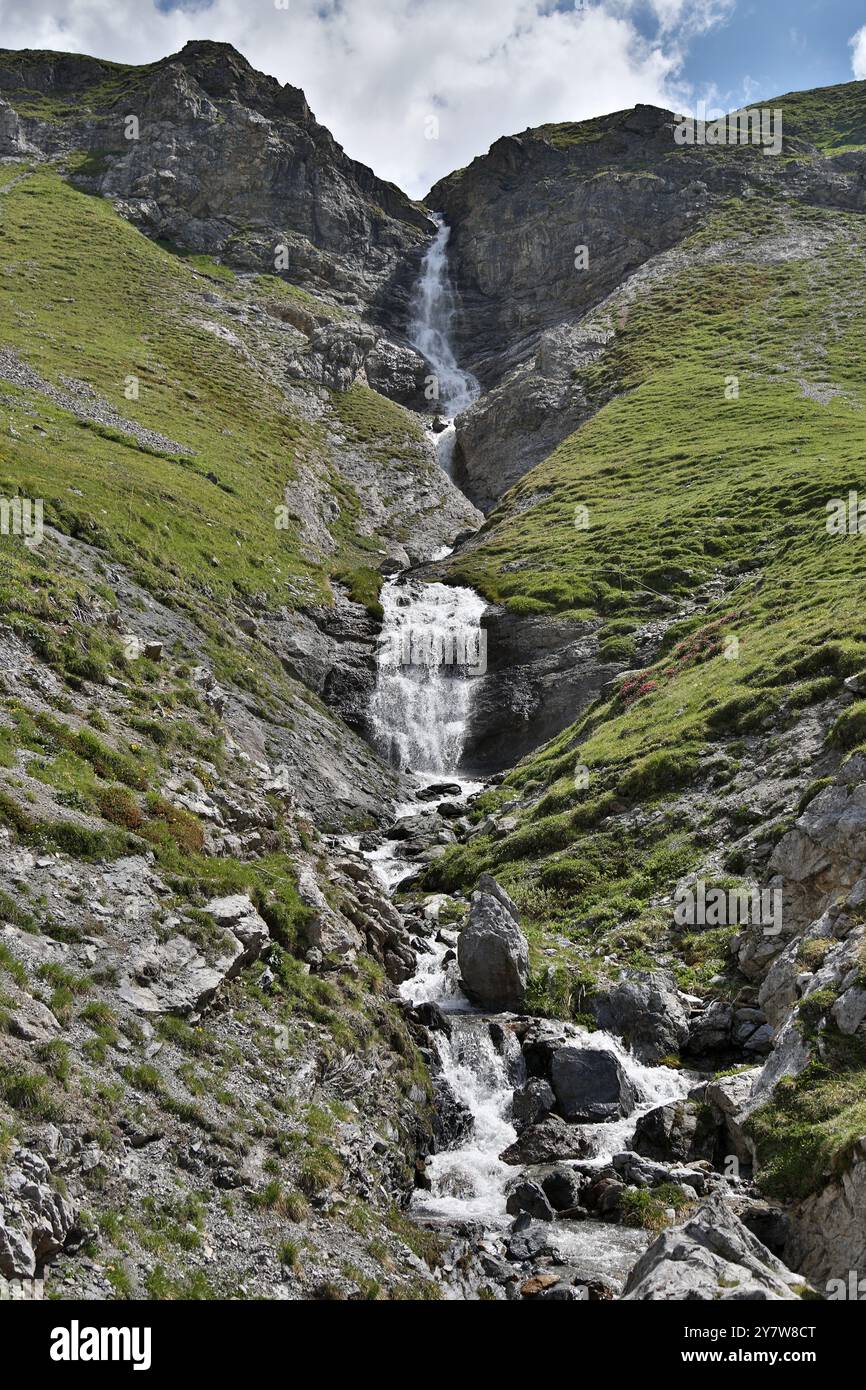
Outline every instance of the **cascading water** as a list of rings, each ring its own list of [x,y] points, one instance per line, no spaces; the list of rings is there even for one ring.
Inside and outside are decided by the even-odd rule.
[[[475,1120],[470,1134],[454,1149],[442,1151],[427,1162],[428,1190],[417,1192],[414,1207],[418,1215],[452,1222],[464,1219],[482,1220],[492,1230],[504,1228],[508,1221],[505,1206],[507,1188],[521,1170],[503,1162],[499,1156],[517,1137],[511,1121],[512,1092],[527,1079],[520,1049],[513,1036],[503,1029],[496,1043],[487,1017],[475,1010],[460,989],[456,964],[444,943],[420,959],[418,972],[399,989],[409,1003],[435,1002],[449,1018],[450,1034],[435,1034],[442,1074],[456,1098],[470,1110]],[[694,1079],[670,1068],[641,1065],[614,1036],[602,1031],[575,1030],[572,1046],[585,1036],[587,1048],[608,1050],[615,1055],[638,1097],[638,1107],[629,1117],[613,1122],[581,1126],[594,1149],[593,1163],[600,1166],[627,1147],[640,1115],[655,1107],[685,1096]],[[573,1228],[558,1228],[552,1243],[565,1259],[579,1247],[583,1256],[594,1262],[599,1274],[611,1272],[623,1253],[630,1264],[641,1249],[628,1232],[620,1241],[615,1232],[595,1238],[589,1222]]]
[[[459,367],[452,347],[451,332],[456,309],[456,302],[448,271],[447,251],[450,229],[439,214],[434,214],[437,232],[425,255],[412,298],[408,334],[410,342],[429,362],[435,382],[440,410],[447,424],[437,437],[437,453],[440,464],[451,477],[456,438],[454,419],[474,402],[480,393],[480,387],[475,377]]]
[[[370,709],[370,725],[375,742],[389,761],[403,769],[439,774],[454,773],[460,762],[476,680],[485,672],[486,634],[480,626],[486,602],[471,590],[442,585],[392,581],[384,586],[381,597],[384,613],[378,655],[378,675]]]
[[[411,1004],[434,1003],[448,1017],[448,1030],[432,1033],[441,1076],[454,1100],[473,1120],[463,1138],[427,1160],[427,1189],[418,1189],[412,1206],[418,1217],[456,1229],[470,1218],[501,1243],[509,1218],[506,1211],[507,1188],[520,1171],[499,1157],[517,1138],[511,1119],[513,1090],[527,1079],[521,1048],[505,1017],[493,1021],[474,1008],[461,989],[451,933],[440,929],[419,957],[415,975],[400,986],[402,997]],[[486,603],[472,590],[397,578],[386,583],[382,592],[383,617],[376,684],[370,707],[370,728],[383,756],[422,782],[457,780],[474,695],[486,667],[486,634],[480,624]],[[438,232],[426,255],[413,300],[412,341],[430,363],[437,380],[442,412],[454,416],[471,404],[479,390],[476,380],[458,367],[449,336],[455,308],[447,267],[448,227],[438,218]],[[616,1038],[602,1032],[585,1033],[587,1048],[612,1050],[639,1097],[638,1109],[627,1119],[582,1127],[592,1143],[598,1165],[626,1147],[641,1113],[685,1094],[691,1079],[669,1068],[641,1066]],[[549,1240],[552,1255],[563,1267],[578,1258],[591,1275],[620,1281],[646,1243],[640,1232],[589,1221],[552,1223]],[[412,868],[399,839],[391,839],[368,854],[385,883],[392,889]],[[455,440],[453,419],[439,437],[439,459],[448,472]],[[418,802],[395,808],[396,818],[419,815]],[[572,1030],[571,1044],[580,1046],[584,1030]],[[479,786],[462,782],[464,797]]]

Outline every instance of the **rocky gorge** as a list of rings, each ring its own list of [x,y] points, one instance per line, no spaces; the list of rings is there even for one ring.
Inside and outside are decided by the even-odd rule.
[[[677,148],[672,113],[650,108],[508,136],[417,204],[345,155],[296,90],[257,73],[230,46],[203,41],[144,69],[56,53],[0,51],[0,489],[45,506],[39,538],[3,521],[0,563],[0,1277],[45,1280],[51,1296],[114,1299],[797,1300],[831,1296],[863,1255],[866,1166],[866,647],[857,546],[824,528],[825,504],[854,487],[862,437],[865,83],[780,98],[787,133],[781,161],[749,148]],[[681,925],[674,904],[699,885],[724,897],[725,911]],[[771,925],[747,909],[761,889],[782,904]]]

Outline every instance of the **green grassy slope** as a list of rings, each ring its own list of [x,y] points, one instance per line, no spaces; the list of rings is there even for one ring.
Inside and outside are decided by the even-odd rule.
[[[866,254],[866,227],[854,216],[786,207],[779,210],[778,229],[818,224],[829,238],[820,258],[751,265],[739,261],[736,240],[728,256],[656,288],[634,307],[603,362],[588,371],[605,391],[615,383],[619,394],[512,490],[487,522],[482,543],[454,559],[451,576],[518,611],[599,615],[605,620],[602,640],[616,642],[717,575],[729,584],[746,579],[737,593],[667,631],[663,656],[643,676],[590,711],[506,778],[515,787],[540,780],[547,790],[525,826],[487,849],[460,852],[438,874],[457,878],[460,853],[535,873],[546,849],[561,850],[582,837],[590,793],[574,789],[571,774],[576,757],[594,773],[590,786],[640,788],[644,759],[671,756],[671,780],[688,781],[687,754],[720,730],[744,731],[794,699],[804,701],[804,683],[820,677],[835,681],[865,662],[862,587],[866,565],[861,536],[833,538],[826,531],[826,503],[856,489],[861,473],[866,333],[857,307]],[[720,239],[740,224],[740,247],[750,254],[749,209],[736,207],[715,228]],[[839,391],[822,403],[805,392],[819,383]],[[725,399],[725,377],[738,376],[739,400]],[[727,636],[740,643],[738,660],[726,660],[723,648]],[[588,529],[575,529],[575,508],[588,507]]]

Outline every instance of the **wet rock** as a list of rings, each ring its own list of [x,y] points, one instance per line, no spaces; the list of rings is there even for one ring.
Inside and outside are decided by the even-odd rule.
[[[689,1033],[689,1013],[671,974],[664,971],[627,970],[616,984],[600,986],[587,1001],[586,1006],[600,1027],[622,1038],[629,1048],[645,1063],[657,1063],[662,1057],[678,1053]]]
[[[804,1277],[791,1271],[752,1235],[721,1196],[713,1196],[682,1224],[663,1232],[636,1264],[629,1277],[623,1297],[627,1300],[792,1300],[800,1297]]]
[[[457,1097],[449,1083],[441,1073],[433,1077],[433,1127],[438,1149],[443,1150],[457,1147],[471,1134],[474,1124],[474,1116],[468,1106]]]
[[[450,1038],[451,1034],[451,1023],[448,1017],[434,1001],[423,1001],[413,1007],[412,1012],[417,1021],[430,1030],[440,1032]]]
[[[553,1110],[556,1100],[553,1090],[547,1081],[537,1078],[532,1078],[522,1087],[514,1090],[512,1102],[512,1120],[516,1129],[520,1132],[540,1121]]]
[[[541,1178],[541,1187],[550,1204],[557,1213],[571,1210],[579,1205],[581,1192],[586,1183],[586,1178],[574,1169],[559,1164]]]
[[[521,1216],[515,1223],[506,1245],[507,1259],[521,1263],[535,1258],[547,1248],[548,1234],[545,1224],[534,1222],[527,1216]]]
[[[471,999],[482,1008],[496,1012],[508,1011],[519,1012],[523,1006],[529,967],[528,943],[519,926],[511,901],[496,884],[497,892],[482,890],[473,893],[467,923],[459,935],[457,947],[459,968],[466,991]]]
[[[506,1211],[513,1216],[525,1214],[536,1220],[553,1221],[554,1211],[543,1189],[535,1182],[528,1179],[520,1179],[509,1191],[506,1203]]]
[[[551,1062],[551,1084],[556,1097],[558,1113],[569,1122],[584,1123],[605,1121],[630,1114],[635,1107],[636,1099],[634,1090],[613,1053],[602,1049],[584,1048],[568,1045],[555,1050]]]
[[[690,1188],[698,1195],[704,1195],[707,1188],[707,1174],[701,1170],[682,1167],[672,1167],[649,1160],[630,1150],[613,1156],[612,1163],[614,1169],[628,1185],[647,1189],[673,1182],[682,1187]]]
[[[508,1164],[527,1166],[552,1162],[562,1159],[590,1157],[595,1150],[595,1141],[578,1126],[569,1125],[558,1116],[550,1114],[545,1120],[524,1130],[515,1142],[500,1155],[501,1160]]]
[[[460,783],[448,782],[441,782],[431,784],[418,790],[416,794],[417,799],[423,801],[432,801],[461,796],[462,790]]]

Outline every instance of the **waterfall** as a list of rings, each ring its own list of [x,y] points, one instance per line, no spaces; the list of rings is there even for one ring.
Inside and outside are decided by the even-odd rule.
[[[437,438],[437,452],[441,466],[450,477],[456,437],[453,419],[477,400],[481,388],[475,377],[458,366],[451,342],[451,328],[456,309],[456,302],[448,272],[447,251],[450,229],[438,214],[434,214],[437,232],[425,255],[413,295],[408,335],[411,343],[429,361],[436,383],[440,412],[449,423]]]
[[[420,958],[418,972],[400,986],[400,995],[412,1004],[433,1000],[449,1018],[450,1033],[437,1032],[434,1039],[443,1076],[456,1098],[469,1108],[475,1120],[471,1131],[456,1147],[440,1151],[428,1160],[429,1191],[419,1190],[412,1200],[417,1215],[450,1220],[481,1219],[491,1229],[503,1229],[509,1223],[505,1208],[507,1188],[522,1170],[532,1177],[531,1165],[510,1166],[499,1157],[517,1136],[511,1121],[512,1091],[527,1079],[520,1046],[508,1031],[494,1044],[489,1018],[473,1007],[461,990],[456,964],[441,944]],[[616,1037],[602,1030],[592,1031],[574,1028],[570,1044],[612,1052],[634,1088],[639,1103],[631,1115],[612,1122],[582,1125],[582,1132],[591,1138],[594,1157],[587,1161],[600,1168],[629,1146],[639,1117],[653,1108],[686,1095],[695,1078],[668,1067],[642,1065]],[[579,1248],[588,1228],[584,1225],[556,1232],[561,1245]],[[641,1249],[629,1250],[632,1264]]]
[[[432,773],[454,773],[460,762],[476,681],[486,668],[486,635],[480,621],[487,604],[472,590],[431,583],[390,581],[383,587],[381,598],[384,613],[378,653],[378,674],[370,708],[370,725],[374,741],[384,756],[400,768]]]

